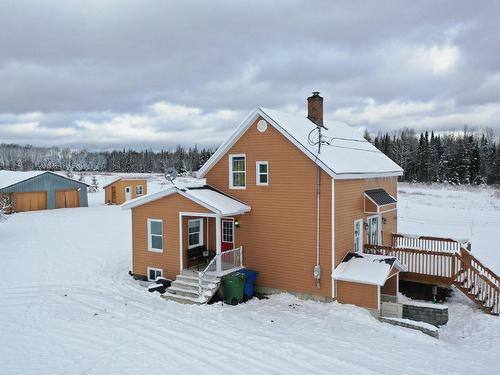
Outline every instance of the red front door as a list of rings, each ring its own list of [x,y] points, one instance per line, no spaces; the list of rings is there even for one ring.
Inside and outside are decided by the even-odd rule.
[[[234,223],[233,219],[222,219],[221,222],[222,231],[221,236],[222,234],[221,243],[221,251],[225,251],[230,250],[234,248]]]

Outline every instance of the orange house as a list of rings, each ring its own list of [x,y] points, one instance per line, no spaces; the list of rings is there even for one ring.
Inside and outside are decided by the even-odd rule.
[[[308,98],[308,117],[261,108],[252,111],[198,172],[198,177],[206,179],[206,185],[195,187],[175,187],[152,194],[122,205],[132,211],[133,240],[132,274],[152,281],[161,276],[176,280],[163,296],[179,301],[203,303],[209,300],[222,276],[243,267],[258,271],[256,286],[258,291],[268,293],[286,291],[305,298],[351,303],[378,311],[382,294],[396,298],[399,271],[404,268],[392,257],[360,256],[364,244],[390,245],[391,235],[397,232],[397,177],[403,174],[402,169],[362,137],[360,132],[343,123],[323,120],[323,99],[317,92]]]
[[[103,187],[105,192],[105,204],[122,204],[125,202],[147,194],[147,180],[138,178],[125,178],[121,177],[114,180]]]

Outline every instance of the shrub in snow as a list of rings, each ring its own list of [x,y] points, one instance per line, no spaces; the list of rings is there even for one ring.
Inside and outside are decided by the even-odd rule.
[[[70,170],[69,169],[66,173],[66,176],[69,178],[73,178],[74,176],[73,172]]]
[[[92,178],[91,186],[88,189],[89,192],[94,193],[98,191],[99,187],[99,185],[97,179],[95,175],[93,175]]]
[[[5,221],[7,218],[7,213],[11,211],[12,205],[12,201],[7,197],[1,197],[0,200],[0,222]]]
[[[82,172],[79,176],[78,182],[79,181],[85,183],[85,174],[83,173]]]

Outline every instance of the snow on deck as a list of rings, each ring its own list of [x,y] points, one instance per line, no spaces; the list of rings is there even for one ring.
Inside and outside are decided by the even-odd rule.
[[[448,303],[450,319],[448,324],[440,329],[440,341],[416,331],[380,323],[364,310],[353,306],[300,300],[288,294],[277,295],[265,300],[254,300],[238,306],[214,305],[194,306],[165,301],[156,294],[152,294],[129,277],[131,220],[130,211],[103,205],[104,197],[101,192],[89,195],[89,207],[18,213],[0,225],[0,331],[4,345],[0,345],[0,374],[127,374],[305,374],[433,374],[499,374],[500,319],[483,313],[459,293]],[[153,176],[150,185],[153,192],[165,187],[162,176]],[[406,195],[405,202],[413,208],[415,196]],[[495,212],[494,206],[484,207],[485,217]],[[479,193],[470,204],[483,205]],[[454,209],[447,210],[449,220],[456,220]],[[413,216],[423,221],[428,217],[412,211]],[[101,186],[111,175],[98,176]],[[487,239],[495,243],[496,234],[494,230]],[[497,249],[490,256],[499,257]],[[473,361],[463,358],[480,358]]]

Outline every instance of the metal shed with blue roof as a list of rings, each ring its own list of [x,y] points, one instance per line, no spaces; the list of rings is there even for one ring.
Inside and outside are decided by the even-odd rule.
[[[12,212],[30,211],[48,209],[76,207],[88,207],[87,184],[49,171],[32,171],[28,172],[10,171],[0,171],[0,196],[8,197],[12,204]]]

